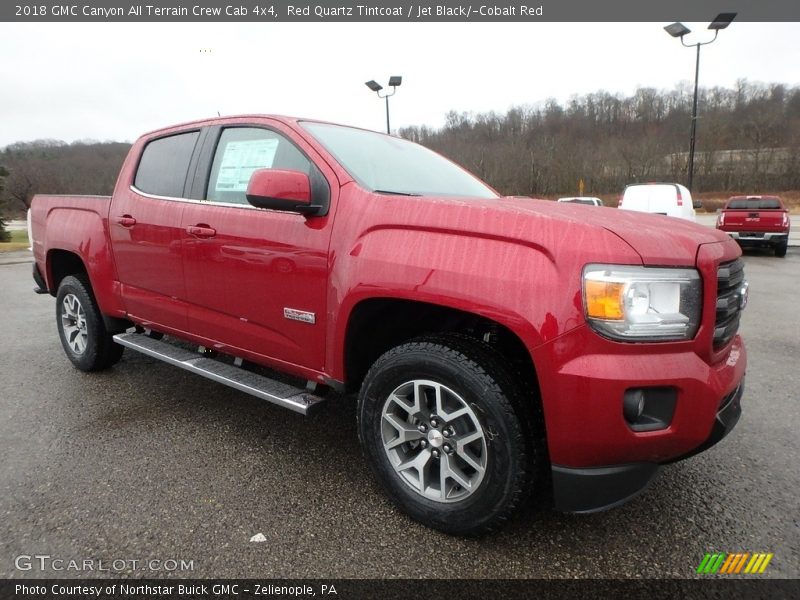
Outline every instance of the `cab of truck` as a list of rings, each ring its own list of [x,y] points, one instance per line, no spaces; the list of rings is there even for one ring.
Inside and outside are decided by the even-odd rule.
[[[696,222],[695,208],[698,206],[693,201],[690,191],[684,186],[676,183],[643,183],[641,184],[631,184],[626,187],[618,208],[627,210],[657,214],[680,218],[691,221]]]

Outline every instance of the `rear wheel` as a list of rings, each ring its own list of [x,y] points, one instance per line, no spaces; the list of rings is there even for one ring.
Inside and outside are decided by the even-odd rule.
[[[784,243],[779,245],[775,246],[774,250],[776,258],[777,257],[785,257],[785,256],[787,252],[788,243]]]
[[[59,286],[56,301],[56,317],[59,336],[66,355],[77,368],[84,371],[95,371],[107,368],[118,362],[122,355],[124,347],[113,342],[112,335],[107,332],[100,312],[88,281],[84,276],[66,276]]]
[[[359,437],[372,472],[398,507],[423,524],[452,534],[477,535],[499,528],[526,499],[535,468],[521,408],[514,401],[520,396],[499,357],[481,347],[479,342],[433,337],[402,344],[381,356],[367,374],[359,399]]]

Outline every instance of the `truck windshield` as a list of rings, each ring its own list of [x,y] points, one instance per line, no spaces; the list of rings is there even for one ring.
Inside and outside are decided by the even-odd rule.
[[[443,157],[424,147],[406,140],[374,132],[336,125],[303,121],[302,126],[312,134],[337,160],[360,185],[376,193],[418,196],[462,196],[478,198],[496,198],[497,194],[477,178]]]

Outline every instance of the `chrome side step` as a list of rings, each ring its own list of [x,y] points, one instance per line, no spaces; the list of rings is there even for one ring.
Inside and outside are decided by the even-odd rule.
[[[310,414],[325,399],[309,393],[304,389],[295,387],[198,354],[177,346],[136,333],[123,333],[112,336],[115,342],[134,350],[228,386],[304,415]]]

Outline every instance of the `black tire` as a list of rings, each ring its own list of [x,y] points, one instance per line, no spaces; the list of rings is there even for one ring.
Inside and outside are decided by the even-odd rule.
[[[56,299],[56,317],[59,336],[66,355],[77,368],[83,371],[96,371],[108,368],[119,361],[125,348],[114,342],[111,334],[107,332],[104,322],[87,278],[83,275],[66,276],[60,283]],[[75,318],[74,315],[83,315]],[[77,327],[78,332],[72,327]]]
[[[774,247],[774,252],[776,257],[784,257],[786,256],[788,244],[781,244]]]
[[[427,526],[455,535],[479,535],[499,529],[528,498],[542,456],[538,456],[530,439],[529,421],[519,403],[522,396],[500,356],[490,351],[479,342],[461,337],[431,336],[400,345],[382,355],[368,372],[359,395],[358,418],[359,437],[370,469],[390,498],[403,512]],[[459,399],[472,410],[467,422],[479,424],[484,435],[484,473],[472,492],[451,479],[449,489],[467,496],[444,500],[445,492],[432,487],[426,492],[421,491],[422,471],[416,472],[420,481],[412,483],[396,469],[393,463],[408,464],[405,458],[419,457],[424,451],[416,440],[399,446],[404,458],[390,458],[390,451],[383,448],[387,427],[384,423],[384,411],[393,404],[389,399],[391,394],[407,388],[414,381],[431,381],[443,386],[458,407]],[[460,449],[446,457],[442,451],[438,459],[430,458],[428,479],[435,479],[442,460],[459,460]],[[429,428],[425,442],[432,453],[435,442],[442,442],[433,432],[433,428],[445,432],[443,424]],[[424,419],[415,419],[409,411],[402,426],[434,425]],[[472,471],[473,478],[480,474],[464,462],[465,467],[459,472]],[[438,489],[448,489],[446,482],[440,480]],[[441,493],[438,500],[427,495]],[[426,390],[421,396],[431,396]]]

